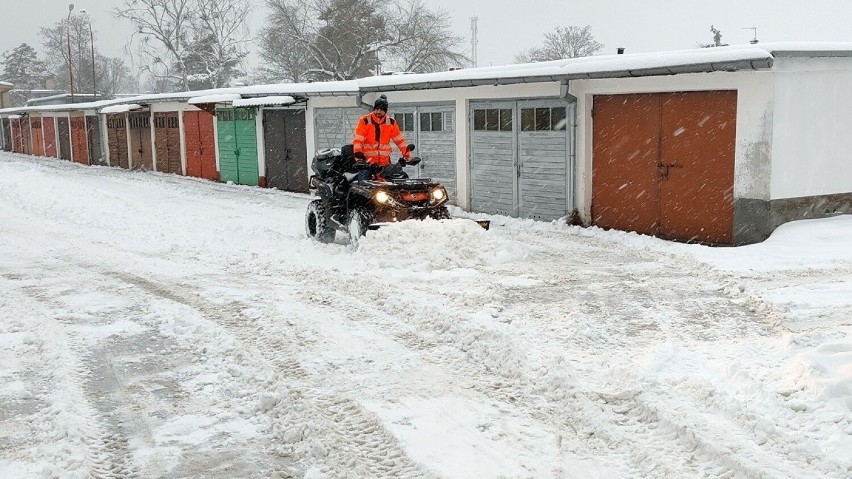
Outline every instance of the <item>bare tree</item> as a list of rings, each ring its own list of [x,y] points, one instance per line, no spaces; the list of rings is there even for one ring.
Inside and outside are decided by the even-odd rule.
[[[173,83],[176,88],[188,90],[194,87],[221,87],[240,74],[239,67],[247,53],[245,47],[249,37],[246,20],[251,7],[247,0],[125,0],[124,5],[113,10],[116,17],[130,20],[137,27],[131,41],[144,58],[143,64],[155,84]]]
[[[114,16],[132,21],[136,29],[130,41],[136,43],[139,51],[145,59],[143,68],[156,79],[168,79],[188,90],[188,81],[185,75],[173,71],[173,64],[182,65],[181,72],[187,71],[183,64],[192,28],[191,19],[194,12],[195,0],[126,0],[124,6],[114,9]]]
[[[92,36],[97,34],[95,30],[90,36],[88,20],[81,16],[71,16],[70,22],[63,20],[50,27],[41,27],[41,35],[49,68],[53,75],[56,87],[70,90],[68,70],[68,41],[70,32],[71,50],[71,59],[70,63],[75,79],[75,93],[92,93],[96,85],[99,94],[109,96],[126,91],[130,81],[129,71],[123,59],[106,57],[99,52],[97,48],[92,49]],[[95,64],[93,69],[92,62],[92,52],[94,52]]]
[[[267,20],[267,24],[260,32],[258,42],[260,46],[259,54],[264,63],[259,72],[264,80],[272,82],[288,81],[293,82],[300,82],[307,79],[306,73],[313,65],[310,59],[312,54],[309,47],[309,42],[300,41],[299,38],[307,38],[311,20],[309,16],[310,10],[307,3],[299,2],[291,3],[275,0],[267,2],[270,12]],[[280,28],[286,24],[290,29],[286,35]]]
[[[583,27],[576,26],[558,27],[554,32],[545,34],[545,39],[542,45],[516,55],[515,59],[517,63],[537,62],[589,56],[593,55],[602,49],[604,45],[596,41],[591,31],[591,26],[587,25]]]
[[[190,74],[194,74],[196,84],[192,88],[217,88],[225,86],[233,79],[243,74],[239,66],[248,53],[245,47],[250,37],[248,27],[245,21],[251,9],[250,4],[244,1],[226,0],[198,0],[200,9],[193,33],[194,37],[193,50],[203,53],[196,69],[190,68]]]
[[[391,28],[399,30],[409,29],[414,39],[389,48],[390,57],[386,64],[397,67],[400,71],[421,73],[447,70],[450,67],[467,66],[471,61],[459,51],[465,41],[463,37],[455,34],[451,29],[451,15],[445,10],[429,10],[423,0],[412,0],[408,3],[398,6],[399,12],[391,17]]]
[[[266,0],[272,12],[268,19],[263,38],[261,57],[271,61],[266,75],[293,81],[309,78],[323,80],[346,80],[377,73],[380,68],[379,63],[406,70],[429,71],[462,61],[464,57],[452,49],[463,41],[450,33],[448,14],[430,11],[421,0],[396,0],[389,2],[374,0]]]
[[[132,83],[129,69],[123,59],[98,55],[96,60],[97,70],[99,75],[97,80],[98,90],[108,97],[113,96],[118,93],[131,93]]]

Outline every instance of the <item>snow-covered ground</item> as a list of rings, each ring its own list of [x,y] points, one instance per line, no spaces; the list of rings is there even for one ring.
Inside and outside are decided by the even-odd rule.
[[[502,218],[487,233],[468,220],[410,222],[371,232],[356,252],[343,243],[323,245],[303,239],[303,215],[309,196],[162,175],[80,165],[0,153],[0,478],[82,477],[309,477],[585,478],[688,477],[849,478],[852,468],[852,216],[785,224],[763,244],[737,248],[711,248],[671,243],[634,234]]]

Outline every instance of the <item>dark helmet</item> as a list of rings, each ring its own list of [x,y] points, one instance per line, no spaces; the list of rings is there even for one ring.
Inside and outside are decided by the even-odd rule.
[[[387,98],[383,93],[374,103],[374,110],[377,109],[383,110],[383,111],[387,112],[389,104]]]

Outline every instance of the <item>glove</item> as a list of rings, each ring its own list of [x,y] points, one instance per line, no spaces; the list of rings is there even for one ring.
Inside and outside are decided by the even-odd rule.
[[[364,160],[366,159],[364,153],[359,151],[354,153],[353,156],[355,159]]]

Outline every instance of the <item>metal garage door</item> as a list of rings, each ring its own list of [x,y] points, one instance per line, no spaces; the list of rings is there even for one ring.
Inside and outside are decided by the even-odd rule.
[[[514,125],[514,102],[501,102],[499,103],[479,103],[470,106],[472,110],[471,143],[472,152],[471,165],[471,206],[473,211],[511,216],[518,216],[516,161],[517,146]]]
[[[32,134],[33,152],[33,156],[44,156],[44,147],[43,136],[42,121],[41,117],[31,117],[30,120]]]
[[[31,155],[32,153],[32,137],[31,132],[30,121],[28,116],[24,116],[21,120],[21,131],[22,151],[24,154]]]
[[[71,117],[71,137],[73,158],[75,162],[87,165],[89,164],[88,145],[87,135],[85,121],[85,117],[81,115],[76,115]]]
[[[6,118],[2,118],[2,127],[4,142],[3,140],[2,149],[5,151],[12,151],[12,139],[10,119]]]
[[[393,114],[408,142],[416,144],[417,148],[413,154],[422,158],[422,163],[414,168],[408,168],[407,172],[414,177],[429,177],[445,186],[452,202],[456,203],[456,174],[455,129],[454,125],[455,113],[453,104],[393,108]]]
[[[151,131],[151,119],[149,112],[129,113],[128,120],[130,135],[130,164],[132,169],[141,169],[145,171],[153,171],[153,153]]]
[[[572,207],[571,168],[571,155],[573,151],[573,129],[574,105],[565,101],[543,100],[539,101],[478,102],[471,104],[471,206],[474,211],[544,220],[557,219],[568,215]]]
[[[266,109],[263,113],[264,136],[267,186],[288,191],[308,193],[309,189],[308,181],[309,177],[307,157],[305,114],[305,109]]]
[[[186,152],[186,175],[218,181],[219,175],[217,170],[215,153],[216,143],[214,128],[214,115],[204,111],[184,112],[184,129]]]
[[[59,156],[61,159],[70,161],[72,160],[71,143],[71,137],[69,119],[68,117],[57,117],[57,126],[59,141]]]
[[[42,117],[42,126],[44,138],[45,150],[45,155],[48,157],[57,158],[58,155],[57,150],[57,139],[55,123],[55,117]]]
[[[86,117],[86,123],[88,142],[88,146],[90,159],[90,163],[94,165],[106,165],[106,160],[103,154],[101,143],[101,131],[99,117],[100,116],[90,115]]]
[[[183,171],[181,162],[179,117],[177,112],[169,112],[167,113],[155,113],[154,119],[156,158],[156,171],[181,175]]]
[[[126,124],[126,119],[124,114],[107,115],[107,134],[109,158],[109,162],[111,166],[129,169],[128,148]]]
[[[21,118],[14,118],[10,120],[11,124],[12,140],[12,151],[16,153],[23,153],[22,139],[21,124]]]
[[[259,185],[256,113],[256,108],[224,108],[216,110],[219,152],[220,181],[255,186]]]
[[[355,126],[360,117],[368,112],[363,109],[355,107],[356,108],[343,108],[315,109],[315,116],[316,145],[318,150],[326,148],[338,148],[351,143],[353,139]]]
[[[518,141],[520,216],[540,220],[554,220],[565,216],[571,211],[570,182],[570,155],[573,150],[573,122],[575,105],[563,102],[541,101],[518,102],[520,125]]]
[[[737,95],[735,91],[706,91],[650,94],[594,96],[592,219],[595,225],[658,235],[673,239],[728,244],[732,241],[734,164]]]

